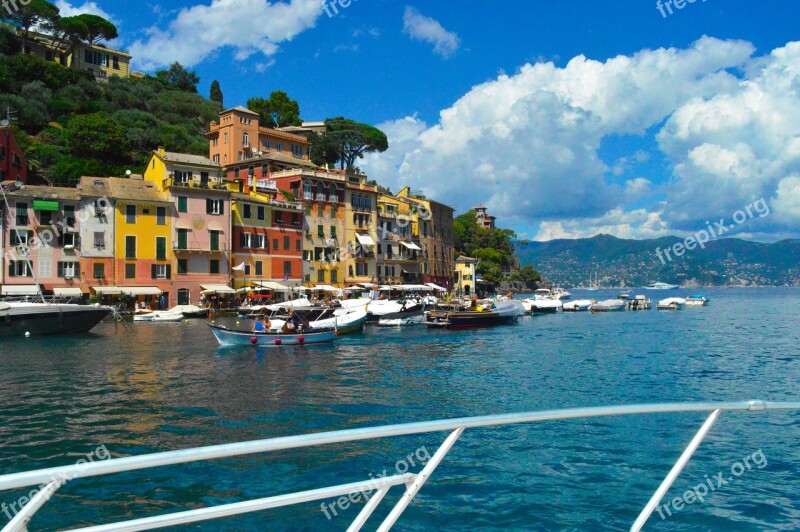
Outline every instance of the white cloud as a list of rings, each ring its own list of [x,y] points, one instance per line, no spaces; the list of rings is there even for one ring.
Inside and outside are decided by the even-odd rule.
[[[625,212],[619,207],[599,217],[593,218],[542,222],[539,231],[533,240],[544,241],[556,239],[567,239],[588,238],[602,234],[607,234],[621,238],[647,239],[656,238],[673,234],[668,225],[661,217],[662,212],[651,212],[645,209],[641,209]]]
[[[595,217],[622,206],[626,198],[625,188],[607,181],[610,169],[597,153],[604,137],[615,134],[641,134],[662,121],[675,109],[698,95],[709,97],[736,86],[739,80],[724,70],[747,62],[754,48],[747,43],[703,38],[687,50],[666,49],[646,50],[633,55],[616,57],[602,63],[578,56],[561,69],[550,63],[524,66],[515,76],[504,76],[474,87],[451,107],[441,112],[439,122],[431,126],[411,117],[379,125],[389,134],[390,148],[386,154],[368,156],[362,165],[373,177],[397,187],[407,185],[425,190],[430,196],[445,198],[461,211],[483,202],[507,224],[531,225],[541,220]]]
[[[224,48],[233,48],[235,60],[244,61],[256,56],[264,61],[277,53],[279,43],[291,40],[299,34],[313,27],[323,11],[320,0],[292,0],[288,2],[271,2],[263,0],[211,0],[211,5],[198,5],[181,9],[165,29],[156,25],[146,30],[147,40],[137,40],[130,48],[136,64],[140,69],[149,70],[166,66],[175,60],[190,68]]]
[[[404,27],[404,31],[413,39],[430,43],[434,45],[434,52],[440,55],[444,58],[448,58],[457,51],[460,46],[460,39],[456,33],[447,31],[439,22],[432,18],[424,16],[414,7],[407,6],[403,17]]]
[[[59,9],[60,15],[63,17],[68,17],[83,14],[94,14],[115,22],[114,17],[104,10],[94,1],[86,1],[82,4],[78,6],[73,6],[70,2],[63,0],[56,0],[55,4]]]

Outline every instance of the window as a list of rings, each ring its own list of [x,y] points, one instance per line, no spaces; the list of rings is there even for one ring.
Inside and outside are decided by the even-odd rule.
[[[250,276],[251,274],[251,267],[248,263],[246,266],[245,264],[245,276]]]
[[[209,182],[209,173],[207,172],[201,172],[200,175],[200,183],[202,187],[207,187]]]
[[[178,229],[177,234],[178,238],[177,247],[178,250],[188,250],[188,229]]]
[[[240,238],[240,242],[241,248],[252,248],[254,245],[254,235],[247,233],[242,233]]]
[[[126,259],[136,259],[136,236],[126,236],[125,241]]]
[[[105,232],[94,232],[94,245],[95,249],[101,250],[105,249]]]
[[[93,279],[105,279],[105,265],[102,263],[93,263]]]
[[[156,237],[156,260],[161,261],[165,261],[167,258],[166,245],[167,247],[167,241],[166,237]]]
[[[324,230],[324,226],[322,225],[318,225],[318,229],[317,236],[319,237],[323,237],[323,239],[325,235]]]
[[[362,263],[360,262],[356,264],[356,272],[357,276],[361,277],[365,277],[369,276],[369,272],[368,263]]]
[[[256,235],[254,235],[256,239],[255,244],[258,249],[267,249],[267,244],[266,235],[260,234]]]
[[[60,278],[64,278],[68,279],[75,278],[79,277],[80,269],[80,263],[76,262],[63,262],[59,261],[57,265],[57,269],[58,271],[57,276]]]
[[[135,224],[136,220],[136,206],[134,205],[127,205],[126,208],[126,223],[129,224]]]
[[[263,262],[261,261],[256,261],[255,264],[255,275],[260,277],[264,275],[263,272]]]
[[[61,246],[65,249],[74,249],[76,246],[76,233],[63,233],[60,238]]]
[[[251,219],[252,215],[251,209],[251,205],[249,204],[244,204],[243,209],[243,217],[246,219]]]
[[[171,272],[171,266],[163,264],[153,264],[151,267],[151,275],[152,279],[169,279]]]
[[[278,224],[283,224],[283,212],[279,211],[275,213],[275,223]]]
[[[184,213],[188,212],[188,198],[186,197],[178,197],[178,212]]]
[[[156,212],[157,221],[157,225],[163,226],[166,225],[166,208],[164,207],[157,207]]]
[[[50,278],[52,275],[52,264],[50,259],[46,259],[40,258],[38,266],[39,266],[38,274],[40,278]]]
[[[318,217],[320,217],[320,218],[324,217],[325,213],[324,205],[319,205],[318,208]]]
[[[193,177],[193,175],[191,171],[174,170],[174,180],[175,184],[188,184]]]
[[[224,134],[224,141],[223,139],[224,144],[227,144],[228,142],[228,134],[226,131]]]
[[[220,251],[220,231],[210,231],[209,236],[210,234],[210,251]]]
[[[284,277],[287,278],[291,276],[292,272],[292,262],[290,261],[284,261]]]
[[[296,226],[300,225],[300,218],[298,213],[292,213],[292,225]]]
[[[283,249],[286,251],[290,250],[290,237],[288,236],[284,236],[283,239]]]
[[[8,274],[9,277],[31,277],[32,273],[28,265],[28,262],[23,260],[18,260],[14,261],[9,261],[9,265]]]
[[[243,147],[249,147],[249,133],[245,132],[243,134]]]
[[[331,273],[331,283],[337,283],[338,281],[338,270],[332,270]]]
[[[118,70],[120,70],[119,56],[114,56],[113,59],[113,69]]]
[[[21,203],[17,202],[16,205],[16,219],[15,221],[17,226],[25,226],[29,225],[28,210],[28,203]]]
[[[11,238],[12,246],[16,247],[19,246],[27,246],[32,239],[33,235],[32,231],[20,231],[16,230],[11,232]]]
[[[189,289],[184,288],[178,290],[177,295],[177,301],[178,305],[190,305],[190,299],[191,293]]]
[[[39,223],[41,225],[50,225],[52,222],[53,217],[51,211],[41,211],[38,213]]]
[[[177,274],[180,275],[184,275],[188,273],[188,263],[187,259],[179,259],[177,262]]]
[[[332,225],[331,224],[330,229],[331,238],[335,239],[336,237],[337,239],[336,226]]]
[[[219,274],[220,272],[220,261],[216,259],[213,259],[209,261],[209,273],[213,275]]]
[[[317,279],[319,283],[324,283],[325,281],[325,270],[320,269],[317,273],[318,279]]]
[[[206,208],[207,214],[218,215],[224,215],[224,204],[223,200],[206,199]]]
[[[261,206],[257,206],[257,219],[260,221],[264,221],[266,217],[266,211],[265,207]]]
[[[273,247],[272,245],[273,250],[278,250],[279,248],[279,240],[276,238],[274,238],[273,241]]]
[[[130,264],[125,264],[125,279],[135,279],[136,277],[136,264],[134,263],[128,263]]]
[[[302,241],[298,239],[295,242],[295,251],[299,251],[298,252],[302,251]]]

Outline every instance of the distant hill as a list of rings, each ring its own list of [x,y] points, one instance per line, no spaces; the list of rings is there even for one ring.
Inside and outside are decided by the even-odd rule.
[[[651,240],[626,240],[607,235],[600,235],[589,239],[561,240],[542,242],[517,243],[517,254],[521,264],[532,264],[541,274],[552,282],[571,287],[588,285],[590,274],[597,275],[600,286],[644,286],[656,280],[686,286],[743,286],[800,285],[800,240],[786,240],[771,244],[763,244],[737,239],[722,239],[707,243],[705,249],[698,248],[670,261],[660,261],[656,249],[667,249],[684,240],[676,237],[667,237]]]

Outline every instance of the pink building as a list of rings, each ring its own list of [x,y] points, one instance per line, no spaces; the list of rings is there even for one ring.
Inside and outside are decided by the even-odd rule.
[[[10,208],[3,219],[3,285],[0,289],[0,296],[22,296],[38,294],[37,282],[46,294],[64,297],[78,297],[82,296],[81,279],[86,275],[81,270],[80,218],[81,198],[78,189],[22,185],[22,187],[7,194]]]

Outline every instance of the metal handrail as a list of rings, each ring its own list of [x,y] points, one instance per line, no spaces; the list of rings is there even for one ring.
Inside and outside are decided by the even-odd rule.
[[[726,402],[674,403],[578,408],[461,418],[354,429],[268,439],[149,454],[4,475],[0,477],[0,491],[45,484],[50,488],[48,498],[67,480],[208,460],[342,443],[450,431],[449,435],[420,473],[386,478],[377,486],[373,480],[296,493],[197,510],[175,513],[95,527],[90,530],[147,530],[179,523],[188,523],[246,513],[324,498],[356,485],[361,486],[371,482],[371,489],[378,489],[377,503],[374,499],[367,504],[349,530],[360,530],[391,485],[407,484],[406,492],[378,530],[389,530],[465,430],[547,421],[650,414],[707,412],[711,414],[643,510],[630,530],[640,530],[723,411],[755,412],[800,410],[800,402],[752,401]],[[2,532],[23,531],[33,515],[46,501],[41,499],[26,504]]]

